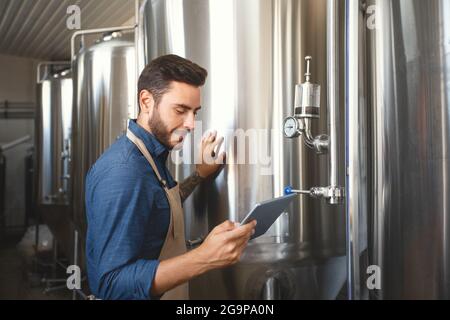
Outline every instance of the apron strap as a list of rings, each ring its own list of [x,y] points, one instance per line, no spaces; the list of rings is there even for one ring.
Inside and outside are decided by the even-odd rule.
[[[138,148],[150,164],[157,177],[157,178],[164,188],[167,189],[167,183],[161,176],[153,159],[145,146],[144,142],[140,139],[134,135],[134,134],[131,130],[127,129],[127,131],[126,135]]]
[[[176,187],[169,189],[165,180],[161,178],[160,174],[156,165],[153,159],[145,145],[143,141],[137,137],[128,129],[126,134],[129,139],[135,144],[149,162],[159,181],[162,185],[167,195],[170,207],[171,207],[171,212],[174,210],[181,210],[181,204],[177,204],[179,208],[175,208],[177,201],[176,197],[179,197],[179,189],[177,184]],[[171,218],[172,230],[173,236],[175,239],[182,238],[184,244],[184,230],[183,215],[179,214],[176,219]],[[180,203],[179,198],[178,199],[178,203]]]

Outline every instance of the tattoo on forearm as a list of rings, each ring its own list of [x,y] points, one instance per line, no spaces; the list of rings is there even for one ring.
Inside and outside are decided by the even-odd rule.
[[[181,201],[184,202],[194,190],[204,179],[198,175],[197,171],[194,171],[191,175],[182,182],[180,184],[180,191]]]

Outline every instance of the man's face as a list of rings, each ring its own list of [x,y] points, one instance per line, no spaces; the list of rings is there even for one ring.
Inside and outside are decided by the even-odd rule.
[[[185,83],[172,81],[169,89],[161,98],[158,105],[153,108],[148,123],[149,127],[158,140],[170,149],[172,149],[183,142],[187,134],[194,129],[195,121],[195,117],[200,107],[200,88]]]

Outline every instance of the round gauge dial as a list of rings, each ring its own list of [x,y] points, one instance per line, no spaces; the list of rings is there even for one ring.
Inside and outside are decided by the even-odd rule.
[[[284,135],[288,138],[294,138],[299,136],[299,132],[298,123],[297,119],[293,117],[289,117],[285,119],[284,126]]]

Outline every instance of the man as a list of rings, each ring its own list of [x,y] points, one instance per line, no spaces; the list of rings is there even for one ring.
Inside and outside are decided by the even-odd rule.
[[[153,60],[141,73],[138,83],[138,93],[140,112],[137,120],[130,120],[127,134],[119,139],[97,160],[88,173],[86,185],[86,203],[88,226],[86,249],[89,285],[93,294],[100,299],[152,299],[161,297],[171,299],[188,299],[187,281],[212,269],[225,267],[237,262],[254,230],[255,222],[240,227],[228,220],[214,228],[199,247],[186,253],[183,216],[181,204],[202,180],[217,173],[222,165],[220,160],[224,160],[225,153],[218,155],[216,150],[223,140],[213,133],[203,138],[200,155],[218,159],[212,164],[202,162],[196,166],[196,171],[178,186],[171,176],[165,164],[170,150],[182,142],[187,134],[194,129],[195,114],[200,110],[200,88],[205,82],[207,72],[196,64],[175,55],[166,55]]]

